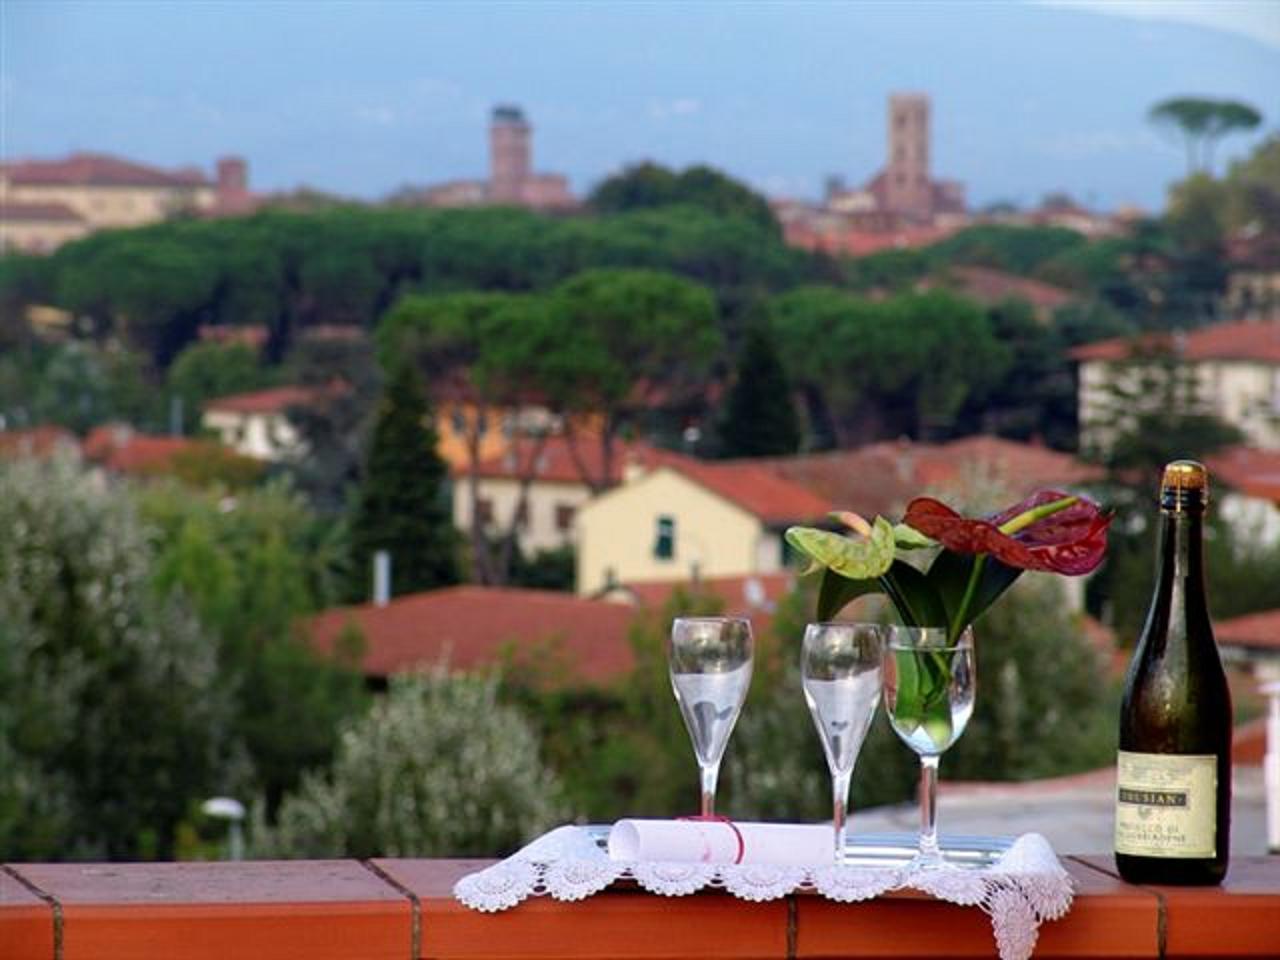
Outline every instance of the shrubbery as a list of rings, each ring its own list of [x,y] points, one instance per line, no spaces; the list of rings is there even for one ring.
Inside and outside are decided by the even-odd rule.
[[[442,668],[428,674],[394,677],[387,695],[344,731],[331,771],[306,775],[299,789],[284,799],[274,828],[260,824],[254,833],[254,851],[261,856],[308,857],[430,856],[489,855],[510,851],[563,818],[558,781],[541,762],[538,739],[518,709],[498,703],[496,679],[446,674]]]
[[[233,701],[218,672],[216,647],[187,604],[156,591],[151,580],[152,546],[130,498],[103,488],[69,462],[0,464],[0,664],[0,851],[14,859],[172,856],[175,827],[189,814],[189,804],[234,776],[236,745],[229,736]]]

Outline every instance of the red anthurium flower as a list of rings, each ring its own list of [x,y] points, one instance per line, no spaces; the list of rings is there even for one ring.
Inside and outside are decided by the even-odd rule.
[[[1112,517],[1103,514],[1097,505],[1086,498],[1076,496],[1073,503],[1046,516],[1036,517],[1037,509],[1073,496],[1059,491],[1041,491],[1017,504],[986,519],[967,519],[939,501],[928,497],[917,498],[909,504],[903,520],[909,526],[941,543],[946,549],[965,554],[988,554],[1009,567],[1074,575],[1088,574],[1099,565],[1105,552],[1107,529]]]

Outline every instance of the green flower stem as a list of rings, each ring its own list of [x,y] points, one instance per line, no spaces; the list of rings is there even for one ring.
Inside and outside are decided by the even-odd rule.
[[[906,594],[899,586],[890,573],[886,573],[877,578],[890,601],[907,626],[925,626],[918,613],[914,610]]]
[[[986,554],[975,555],[973,566],[964,593],[948,630],[948,643],[954,643],[963,631],[965,627],[970,605],[980,582],[987,558]]]
[[[1040,505],[1015,516],[998,528],[1001,533],[1008,535],[1012,535],[1028,527],[1042,519],[1068,508],[1077,502],[1079,498],[1075,496],[1069,496]]]

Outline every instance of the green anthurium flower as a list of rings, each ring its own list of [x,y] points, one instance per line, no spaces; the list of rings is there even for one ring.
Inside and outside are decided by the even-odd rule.
[[[903,522],[893,525],[894,542],[898,549],[924,549],[938,546],[937,541]]]
[[[786,538],[793,548],[816,563],[817,567],[825,568],[851,580],[864,580],[877,578],[887,571],[894,561],[895,541],[893,526],[884,517],[877,517],[871,526],[869,535],[849,537],[829,531],[806,527],[791,527],[786,532]]]

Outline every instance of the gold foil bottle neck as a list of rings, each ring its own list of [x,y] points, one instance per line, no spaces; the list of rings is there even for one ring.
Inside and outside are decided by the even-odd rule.
[[[1164,468],[1161,481],[1161,505],[1172,506],[1193,503],[1200,506],[1207,505],[1209,495],[1208,472],[1204,465],[1194,460],[1176,460],[1167,464]]]

